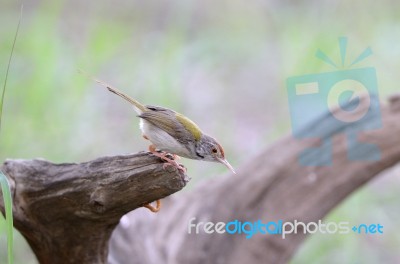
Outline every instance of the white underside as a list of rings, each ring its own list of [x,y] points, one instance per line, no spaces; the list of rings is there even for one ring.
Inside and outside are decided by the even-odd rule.
[[[146,121],[147,120],[140,119],[140,128],[143,134],[155,145],[157,149],[168,152],[169,153],[178,155],[184,157],[188,157],[190,153],[185,147],[182,147],[182,145],[170,135],[166,132]]]

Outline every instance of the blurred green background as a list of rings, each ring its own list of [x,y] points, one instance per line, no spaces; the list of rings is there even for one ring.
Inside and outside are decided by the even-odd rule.
[[[339,63],[338,37],[348,36],[348,61],[353,60],[369,45],[375,54],[354,67],[372,66],[376,68],[381,99],[398,90],[400,55],[400,5],[397,1],[284,1],[245,0],[125,1],[24,1],[24,14],[11,68],[5,102],[2,132],[0,139],[0,161],[9,158],[44,158],[56,162],[82,162],[102,156],[137,152],[147,148],[147,143],[141,137],[134,111],[126,102],[76,72],[81,69],[113,85],[144,103],[166,106],[183,113],[195,121],[202,129],[220,140],[232,165],[237,167],[269,144],[291,132],[285,83],[290,76],[336,70],[314,57],[319,48]],[[399,229],[396,224],[400,221],[399,200],[400,169],[393,168],[357,192],[329,214],[325,221],[348,221],[352,223],[379,223],[384,225],[384,235],[310,235],[291,263],[400,263],[399,247],[400,243]],[[4,76],[19,15],[19,1],[0,1],[0,73]],[[182,162],[188,167],[192,180],[187,187],[192,188],[198,181],[228,172],[222,165],[186,160]],[[16,244],[16,263],[37,263],[25,241],[17,233]],[[0,219],[0,263],[6,263],[6,242],[4,220]]]

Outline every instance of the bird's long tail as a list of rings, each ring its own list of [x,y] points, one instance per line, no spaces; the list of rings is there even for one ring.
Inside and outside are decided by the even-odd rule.
[[[121,97],[132,104],[134,106],[135,110],[138,114],[140,114],[146,111],[146,107],[136,100],[130,97],[117,89],[106,83],[91,76],[87,74],[81,70],[79,70],[79,74],[80,73],[91,79],[101,85],[105,87],[111,92]]]

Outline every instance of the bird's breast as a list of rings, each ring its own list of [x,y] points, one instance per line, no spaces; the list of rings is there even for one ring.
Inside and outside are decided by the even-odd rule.
[[[140,128],[143,134],[154,144],[156,148],[169,153],[178,155],[184,157],[190,158],[191,156],[189,150],[169,134],[163,130],[155,126],[149,122],[141,118],[140,121]]]

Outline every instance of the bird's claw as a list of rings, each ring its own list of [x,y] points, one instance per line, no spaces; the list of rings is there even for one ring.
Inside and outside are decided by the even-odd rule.
[[[186,174],[187,170],[182,164],[180,164],[174,160],[180,156],[177,156],[177,155],[164,152],[160,151],[152,151],[151,149],[151,153],[155,156],[160,158],[164,161],[166,161],[167,162],[163,164],[163,169],[167,170],[165,169],[170,166],[171,166],[178,169],[180,171]]]
[[[157,213],[161,208],[161,202],[162,201],[158,200],[156,202],[156,207],[153,207],[150,203],[148,204],[143,205],[143,207],[147,208],[148,209],[152,212]]]
[[[168,162],[163,164],[163,169],[166,170],[167,170],[166,168],[170,166],[171,166],[178,169],[180,171],[184,173],[188,172],[187,171],[187,170],[183,165],[178,163],[173,160],[172,159],[173,163],[172,162]]]

